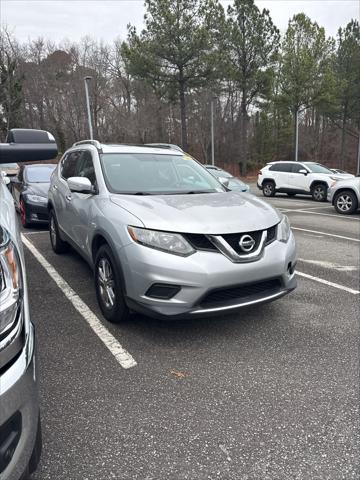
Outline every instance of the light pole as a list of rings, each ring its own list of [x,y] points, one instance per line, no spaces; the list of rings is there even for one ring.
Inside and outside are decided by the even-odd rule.
[[[212,96],[211,101],[211,164],[214,165],[215,165],[214,156],[214,101],[216,100],[216,96]]]
[[[295,160],[297,163],[298,159],[298,152],[299,134],[299,124],[298,113],[298,109],[296,109],[295,116]]]
[[[92,78],[91,76],[87,76],[85,77],[84,78],[85,89],[86,97],[87,111],[89,128],[90,138],[92,141],[93,137],[93,132],[91,116],[90,103],[89,96],[89,92],[88,85]]]

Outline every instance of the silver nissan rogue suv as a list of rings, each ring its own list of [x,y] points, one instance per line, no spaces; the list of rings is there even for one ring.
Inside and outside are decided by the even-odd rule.
[[[288,293],[296,287],[295,271],[296,259],[295,241],[286,217],[264,201],[252,195],[230,191],[199,163],[182,151],[147,146],[105,145],[93,140],[78,142],[66,152],[52,176],[49,197],[50,239],[55,253],[62,253],[71,244],[88,262],[94,270],[96,294],[104,317],[112,322],[122,321],[132,311],[159,318],[192,318],[233,311],[241,307],[275,300]]]

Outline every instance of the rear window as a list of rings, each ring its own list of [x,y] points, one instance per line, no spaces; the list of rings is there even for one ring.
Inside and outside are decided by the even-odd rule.
[[[25,170],[25,174],[26,180],[30,183],[50,183],[50,177],[56,166],[57,165],[53,165],[49,164],[50,165],[46,165],[39,167],[40,166],[34,167],[27,167]]]

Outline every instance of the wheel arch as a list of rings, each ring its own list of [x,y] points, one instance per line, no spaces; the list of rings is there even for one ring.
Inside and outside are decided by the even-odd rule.
[[[355,197],[357,202],[357,206],[359,206],[360,204],[358,196],[356,192],[353,188],[349,187],[342,187],[338,189],[337,189],[333,196],[332,203],[333,206],[335,204],[335,200],[338,195],[344,192],[348,191],[354,194]]]
[[[99,249],[103,245],[107,245],[110,249],[115,260],[120,276],[122,287],[125,295],[126,293],[126,285],[124,271],[119,256],[116,252],[116,248],[110,236],[106,232],[102,231],[98,231],[94,234],[91,245],[92,262],[94,267],[95,272],[95,261],[96,255]]]

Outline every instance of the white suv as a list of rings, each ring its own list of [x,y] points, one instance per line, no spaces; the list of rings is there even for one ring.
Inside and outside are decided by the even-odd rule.
[[[327,196],[327,190],[335,181],[354,177],[350,174],[335,174],[328,168],[318,163],[310,162],[280,161],[278,162],[272,162],[268,164],[259,171],[257,184],[258,188],[262,190],[264,196],[269,197],[275,196],[276,192],[283,193],[287,193],[290,197],[299,194],[310,194],[315,201],[325,201]]]

